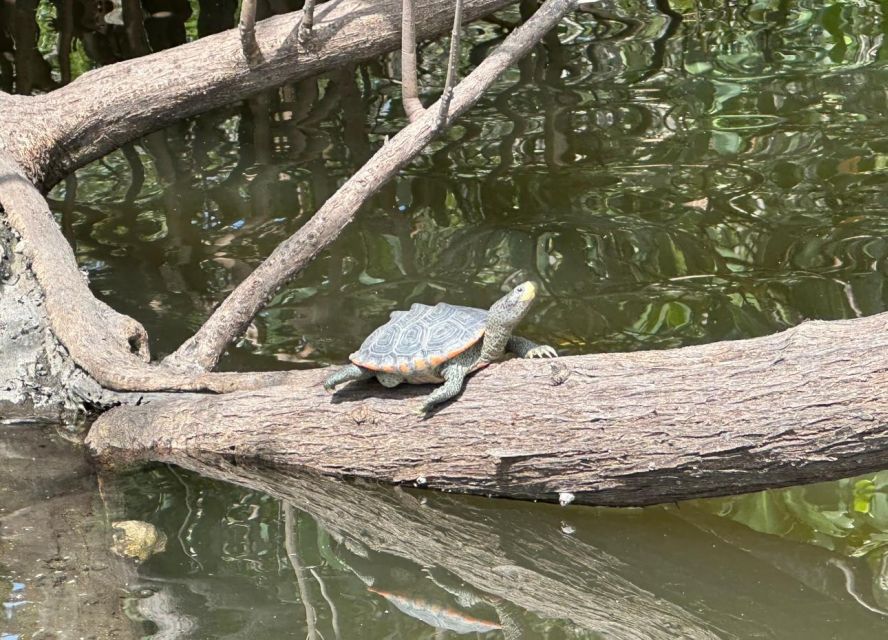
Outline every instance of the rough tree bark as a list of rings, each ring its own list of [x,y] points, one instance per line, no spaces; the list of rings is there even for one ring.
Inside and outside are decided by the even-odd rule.
[[[414,413],[427,387],[386,390],[376,383],[357,383],[327,398],[320,384],[327,371],[304,372],[299,385],[114,409],[98,418],[87,440],[99,455],[134,454],[150,457],[179,452],[208,452],[260,460],[276,465],[302,467],[333,476],[373,478],[391,482],[486,495],[558,501],[560,492],[574,493],[577,503],[620,506],[650,504],[831,479],[885,467],[888,462],[888,313],[852,321],[810,322],[768,337],[668,350],[561,358],[553,362],[514,360],[487,368],[471,378],[462,396],[426,420]]]
[[[70,84],[48,94],[32,97],[1,95],[0,100],[3,116],[0,122],[0,150],[5,149],[24,168],[28,177],[40,187],[49,188],[75,169],[151,131],[185,118],[232,102],[273,86],[367,59],[398,48],[400,41],[400,0],[332,0],[318,7],[310,41],[304,46],[299,40],[302,11],[268,18],[255,25],[255,37],[265,55],[263,62],[251,66],[244,60],[239,30],[225,32],[165,51],[100,68],[83,75]],[[425,0],[416,4],[417,36],[428,37],[445,33],[451,27],[453,8],[452,0]],[[465,0],[465,20],[474,20],[515,0]]]
[[[196,333],[166,359],[167,363],[177,367],[195,366],[205,370],[213,368],[229,343],[243,332],[250,322],[276,291],[311,262],[318,253],[330,244],[354,217],[367,199],[419,154],[439,132],[440,105],[427,110],[390,140],[368,161],[295,233],[282,243],[230,294]],[[576,0],[547,0],[528,21],[518,28],[454,89],[447,120],[452,120],[467,111],[495,81],[503,71],[525,54],[576,5]]]
[[[310,467],[327,474],[368,477],[490,495],[550,499],[572,491],[581,503],[640,504],[831,478],[886,466],[885,340],[887,316],[830,324],[814,323],[768,338],[664,352],[586,356],[552,363],[512,362],[477,374],[460,400],[420,423],[413,412],[417,390],[380,391],[378,387],[348,389],[333,402],[321,395],[319,383],[325,372],[222,374],[205,372],[275,290],[296,273],[351,220],[363,200],[420,151],[438,131],[432,109],[388,143],[307,225],[284,243],[221,306],[199,333],[163,366],[149,364],[143,327],[92,298],[39,191],[79,166],[152,129],[278,83],[395,48],[399,36],[398,1],[335,0],[324,4],[308,47],[299,47],[299,13],[263,21],[254,30],[266,56],[255,67],[245,64],[236,30],[157,54],[91,72],[56,93],[30,98],[0,94],[0,200],[5,214],[0,247],[13,248],[12,264],[29,272],[22,295],[35,309],[43,305],[54,344],[29,341],[25,351],[48,349],[64,362],[50,371],[57,381],[86,379],[99,396],[113,390],[135,390],[101,402],[140,402],[144,391],[172,389],[223,391],[269,387],[217,397],[185,397],[113,410],[100,418],[90,434],[90,444],[103,455],[134,450],[151,457],[161,452],[198,450]],[[524,53],[575,4],[575,0],[548,0],[526,24],[513,32],[454,92],[451,119],[467,109],[504,67]],[[420,36],[444,31],[451,21],[451,0],[428,0],[416,8]],[[509,0],[465,0],[465,17],[472,20]],[[2,332],[0,348],[16,338]]]

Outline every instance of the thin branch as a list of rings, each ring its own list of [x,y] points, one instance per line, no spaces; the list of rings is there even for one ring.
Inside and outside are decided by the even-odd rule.
[[[296,576],[299,595],[305,611],[308,632],[307,636],[308,640],[317,640],[318,636],[317,627],[317,616],[314,608],[310,600],[306,576],[306,570],[301,561],[298,545],[296,510],[291,504],[284,502],[285,528],[285,535],[284,539],[287,555]]]
[[[456,0],[453,28],[451,36],[449,58],[444,89],[440,102],[440,106],[436,125],[438,129],[442,130],[447,126],[448,114],[453,95],[453,88],[457,72],[460,49],[460,38],[462,23],[462,16],[463,0]]]
[[[314,12],[316,0],[305,0],[303,8],[303,16],[299,27],[298,38],[299,41],[303,46],[307,44],[311,36],[314,23]]]
[[[243,0],[240,14],[239,29],[242,53],[250,66],[256,66],[262,63],[264,59],[256,39],[255,28],[257,5],[257,0]]]
[[[315,214],[301,229],[279,245],[265,261],[228,296],[196,334],[166,360],[176,366],[197,366],[207,370],[213,368],[228,344],[243,332],[258,312],[278,289],[299,272],[351,222],[361,206],[402,168],[415,158],[437,134],[437,113],[431,110],[399,132],[344,184]],[[475,104],[503,71],[523,56],[576,5],[576,0],[547,0],[527,22],[512,33],[468,76],[454,89],[450,122]]]
[[[402,7],[401,63],[402,104],[406,114],[410,122],[414,122],[426,112],[419,98],[414,7],[414,0],[403,0]]]

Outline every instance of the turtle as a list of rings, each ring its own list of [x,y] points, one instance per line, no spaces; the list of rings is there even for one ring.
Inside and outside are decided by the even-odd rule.
[[[375,377],[385,387],[395,387],[400,384],[444,383],[433,391],[419,412],[426,415],[433,407],[454,397],[462,390],[467,375],[503,357],[507,351],[522,358],[557,357],[557,352],[550,346],[537,344],[525,338],[512,335],[512,331],[528,311],[536,295],[536,287],[532,281],[520,284],[492,305],[489,310],[441,303],[432,306],[416,303],[407,311],[393,311],[389,321],[372,332],[357,351],[348,356],[351,363],[339,369],[326,378],[323,388],[332,392],[338,384]]]

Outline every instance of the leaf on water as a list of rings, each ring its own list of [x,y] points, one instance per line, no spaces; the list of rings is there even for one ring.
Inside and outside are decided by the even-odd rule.
[[[853,503],[853,508],[855,512],[862,513],[869,513],[871,508],[872,501],[875,494],[875,485],[873,481],[869,479],[862,479],[855,482],[853,493],[854,498]]]

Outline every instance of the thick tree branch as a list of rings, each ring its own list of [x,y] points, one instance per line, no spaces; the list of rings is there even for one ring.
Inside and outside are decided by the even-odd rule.
[[[254,66],[244,61],[240,34],[235,30],[211,36],[176,48],[91,71],[50,94],[32,98],[13,96],[4,99],[13,109],[4,109],[0,129],[0,140],[37,185],[47,189],[71,171],[147,133],[186,117],[239,100],[263,89],[373,57],[396,48],[400,40],[400,0],[332,0],[319,7],[310,47],[299,46],[300,26],[304,24],[303,11],[268,18],[255,25],[255,33],[266,60]],[[417,7],[418,36],[431,37],[445,32],[450,26],[453,13],[452,0],[426,0]],[[476,19],[510,3],[514,0],[465,0],[466,20]]]
[[[209,370],[215,365],[229,342],[241,334],[255,315],[278,289],[301,270],[323,249],[330,244],[354,217],[361,205],[402,168],[419,154],[438,132],[437,123],[438,114],[433,108],[397,134],[340,188],[302,228],[278,246],[268,258],[228,296],[196,334],[167,359],[176,366],[197,366]],[[494,82],[503,71],[524,55],[575,6],[577,0],[547,0],[527,22],[517,29],[466,78],[454,90],[451,119],[458,117],[472,106]]]
[[[141,324],[129,317],[118,313],[94,297],[88,288],[85,276],[79,271],[72,252],[44,199],[18,166],[4,153],[0,152],[0,204],[7,219],[20,238],[18,250],[24,255],[43,292],[46,310],[54,334],[77,364],[107,389],[122,391],[201,391],[226,392],[292,382],[301,376],[300,372],[226,373],[185,372],[150,364],[147,335]]]
[[[572,492],[580,504],[641,505],[839,478],[886,467],[888,452],[888,313],[850,321],[810,322],[768,337],[668,350],[569,357],[550,362],[517,360],[487,368],[470,379],[462,396],[423,422],[414,412],[429,388],[408,386],[388,391],[376,383],[356,383],[329,398],[320,385],[328,370],[306,373],[301,385],[111,410],[96,421],[87,441],[100,454],[137,452],[150,457],[171,452],[235,454],[277,465],[294,465],[334,476],[354,476],[448,490],[514,498],[557,500],[560,492]]]

